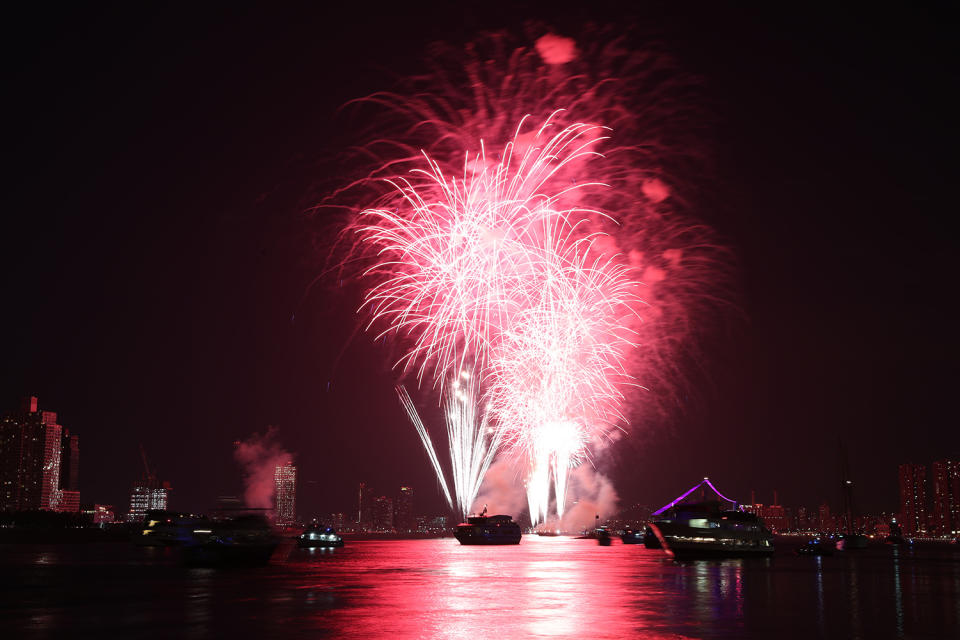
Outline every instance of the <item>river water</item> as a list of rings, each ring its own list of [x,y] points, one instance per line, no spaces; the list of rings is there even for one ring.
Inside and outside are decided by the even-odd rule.
[[[462,547],[453,539],[348,541],[344,548],[326,552],[281,547],[268,567],[249,569],[184,568],[175,549],[139,548],[123,544],[3,545],[0,549],[0,637],[60,637],[77,634],[104,637],[542,638],[960,638],[960,549],[954,547],[898,548],[885,545],[823,557],[796,556],[782,543],[773,559],[675,562],[640,545],[599,546],[588,540],[526,536],[519,546]]]

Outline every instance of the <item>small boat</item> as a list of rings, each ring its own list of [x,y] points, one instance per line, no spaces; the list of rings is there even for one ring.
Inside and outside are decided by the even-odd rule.
[[[796,549],[797,555],[833,555],[835,545],[829,540],[824,540],[818,537],[810,540],[805,544]]]
[[[721,511],[717,501],[679,504],[671,508],[665,517],[654,522],[650,526],[667,554],[676,559],[715,557],[733,557],[770,556],[774,553],[773,536],[757,515],[741,511]]]
[[[604,526],[596,530],[596,537],[598,545],[603,546],[611,546],[611,536],[609,531]]]
[[[343,547],[344,543],[343,539],[332,527],[325,527],[316,526],[306,529],[298,538],[297,545],[301,548],[318,548]]]
[[[146,515],[142,529],[138,529],[133,538],[134,544],[138,546],[156,546],[161,547],[181,545],[190,540],[193,529],[198,527],[206,521],[193,515],[159,510],[149,510]]]
[[[842,551],[861,549],[865,549],[868,544],[868,538],[864,535],[852,533],[846,533],[841,535],[840,535],[836,543],[836,549]]]
[[[543,537],[557,537],[561,535],[561,531],[554,529],[540,529],[536,531],[536,535]]]
[[[467,522],[459,524],[453,534],[462,545],[496,545],[519,544],[522,534],[520,527],[509,515],[477,515],[468,517]]]
[[[627,527],[620,535],[623,544],[644,544],[644,532]]]
[[[211,522],[193,530],[191,539],[183,545],[183,558],[186,565],[195,566],[225,567],[242,566],[260,566],[268,564],[273,553],[278,545],[278,541],[273,534],[269,524],[264,516],[249,514]]]

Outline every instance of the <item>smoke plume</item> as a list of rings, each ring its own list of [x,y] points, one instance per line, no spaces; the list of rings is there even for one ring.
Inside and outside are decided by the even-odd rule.
[[[278,440],[278,427],[270,426],[263,434],[255,433],[245,440],[235,442],[234,458],[241,467],[244,477],[244,498],[247,506],[253,508],[274,508],[275,468],[292,460],[292,455],[282,447]]]

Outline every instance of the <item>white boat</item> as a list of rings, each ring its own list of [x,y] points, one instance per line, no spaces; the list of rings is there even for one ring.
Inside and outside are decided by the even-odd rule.
[[[737,557],[770,556],[774,553],[773,536],[758,516],[742,511],[724,511],[719,508],[719,501],[675,505],[660,519],[652,522],[650,526],[667,554],[677,559],[719,557]]]

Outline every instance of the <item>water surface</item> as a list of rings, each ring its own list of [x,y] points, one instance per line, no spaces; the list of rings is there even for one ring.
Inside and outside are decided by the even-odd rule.
[[[821,558],[792,555],[782,544],[774,558],[676,563],[659,552],[635,545],[597,546],[593,541],[525,536],[520,546],[462,547],[453,539],[347,541],[347,547],[328,552],[282,548],[268,567],[230,570],[181,567],[176,550],[140,548],[120,544],[0,545],[0,630],[3,637],[61,637],[68,634],[128,637],[210,637],[465,638],[476,636],[511,638],[883,638],[960,637],[960,550],[951,547],[904,549],[883,546]]]

